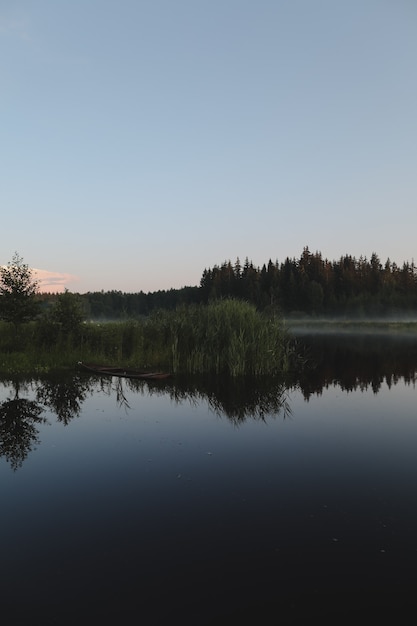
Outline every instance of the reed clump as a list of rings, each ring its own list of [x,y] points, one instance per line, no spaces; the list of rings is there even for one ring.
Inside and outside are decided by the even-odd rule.
[[[58,367],[70,367],[79,361],[139,367],[146,369],[164,369],[176,374],[209,374],[239,376],[256,376],[286,373],[292,365],[294,354],[293,347],[282,321],[277,317],[267,317],[257,311],[253,305],[239,300],[225,299],[202,305],[183,306],[173,311],[162,310],[142,319],[122,322],[82,323],[71,329],[43,320],[22,325],[17,342],[9,324],[2,322],[0,326],[0,371],[6,372],[11,367],[24,371],[52,369]]]
[[[201,373],[227,374],[233,377],[248,375],[255,376],[287,372],[290,367],[292,350],[289,338],[282,321],[276,317],[266,317],[259,313],[254,306],[246,302],[232,299],[213,301],[207,305],[199,305],[178,308],[175,312],[165,313],[165,336],[171,346],[171,366],[174,373],[202,374]]]

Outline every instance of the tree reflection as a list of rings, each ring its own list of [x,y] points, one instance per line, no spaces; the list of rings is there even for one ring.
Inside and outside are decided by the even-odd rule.
[[[129,393],[148,395],[168,395],[175,403],[188,402],[198,404],[206,402],[216,414],[227,417],[236,425],[248,419],[264,420],[268,417],[292,415],[288,392],[297,387],[307,400],[314,394],[321,394],[323,389],[338,386],[344,391],[369,390],[378,393],[384,383],[389,387],[403,380],[409,384],[415,384],[417,377],[417,338],[402,339],[397,337],[353,335],[337,336],[333,335],[305,336],[301,339],[309,355],[309,367],[294,373],[291,379],[267,378],[262,379],[215,377],[177,377],[164,381],[149,381],[130,379],[99,378],[79,372],[69,374],[55,373],[38,380],[33,380],[28,383],[21,380],[8,380],[4,385],[9,395],[0,405],[0,453],[14,470],[21,467],[28,454],[39,444],[39,426],[47,421],[41,414],[49,410],[63,426],[80,415],[87,396],[101,391],[114,397],[119,407],[130,410]],[[34,399],[24,398],[20,396],[31,391]]]
[[[321,394],[323,389],[338,385],[344,391],[366,390],[371,388],[374,393],[378,393],[384,383],[389,387],[402,379],[409,384],[415,384],[417,368],[417,338],[374,334],[362,334],[346,333],[340,335],[332,334],[303,336],[302,341],[309,355],[309,366],[295,375],[293,381],[296,386],[300,387],[306,400],[313,394]]]
[[[45,409],[38,402],[24,398],[20,398],[19,394],[21,387],[21,383],[16,380],[12,382],[12,387],[14,391],[14,396],[7,398],[4,402],[0,403],[0,456],[4,456],[14,471],[21,467],[28,455],[39,443],[39,432],[36,426],[48,421],[41,416]]]
[[[36,396],[38,401],[43,404],[54,413],[59,421],[66,425],[74,418],[80,415],[83,402],[92,390],[91,386],[87,380],[77,374],[70,376],[57,372],[47,377],[37,384]]]
[[[89,393],[93,393],[93,388],[88,382],[77,375],[71,376],[56,373],[41,381],[33,380],[28,383],[18,378],[5,383],[5,387],[9,389],[10,395],[6,400],[0,403],[0,457],[3,456],[9,463],[14,471],[21,467],[30,452],[40,443],[38,426],[47,422],[46,418],[41,415],[48,409],[56,416],[58,421],[66,425],[75,417],[81,413],[82,404]],[[20,397],[21,392],[28,393],[29,387],[35,394],[35,399],[31,399]]]

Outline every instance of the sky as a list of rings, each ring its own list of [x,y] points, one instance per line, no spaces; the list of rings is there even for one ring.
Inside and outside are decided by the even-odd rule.
[[[199,284],[204,269],[229,261],[250,259],[258,268],[271,261],[299,258],[305,246],[333,261],[347,254],[368,257],[375,251],[383,263],[417,260],[417,6],[416,0],[0,0],[0,265],[10,261],[16,250],[41,280],[41,290],[149,292]]]

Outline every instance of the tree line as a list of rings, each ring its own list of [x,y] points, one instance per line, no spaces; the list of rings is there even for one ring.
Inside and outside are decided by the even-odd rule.
[[[370,258],[345,255],[338,260],[330,261],[319,252],[312,253],[306,246],[299,258],[287,258],[282,262],[270,260],[259,269],[247,257],[242,265],[238,258],[233,264],[230,260],[204,270],[199,285],[152,292],[127,293],[115,290],[74,294],[67,291],[63,294],[42,294],[28,267],[17,253],[7,267],[0,268],[0,319],[22,323],[40,314],[48,315],[55,324],[66,325],[71,318],[72,324],[81,319],[108,320],[133,319],[149,315],[158,310],[173,310],[183,305],[204,304],[222,298],[236,298],[254,304],[259,311],[278,313],[285,316],[341,316],[348,317],[413,315],[417,310],[417,269],[413,262],[405,262],[400,266],[388,259],[384,264],[374,252]]]
[[[124,293],[116,291],[88,293],[81,296],[88,315],[92,318],[128,318],[149,314],[158,309],[174,309],[181,305],[207,303],[214,300],[231,297],[244,300],[253,304],[261,311],[276,312],[285,316],[338,316],[351,317],[403,315],[411,315],[417,311],[417,269],[413,262],[405,262],[400,266],[388,259],[383,264],[375,252],[369,259],[362,256],[358,259],[348,253],[338,260],[330,261],[319,252],[312,253],[306,246],[299,258],[287,258],[282,262],[270,260],[259,269],[247,257],[242,265],[238,258],[233,264],[230,260],[203,271],[199,286],[146,293]]]
[[[205,300],[227,296],[232,296],[246,299],[256,304],[259,309],[276,308],[286,315],[303,314],[316,316],[325,315],[336,315],[351,316],[409,314],[417,309],[417,269],[413,262],[404,262],[401,267],[389,259],[383,264],[376,253],[372,253],[370,260],[362,256],[358,259],[347,254],[336,261],[325,260],[320,252],[311,253],[308,247],[304,247],[300,258],[286,258],[284,262],[270,261],[260,269],[247,259],[242,267],[238,258],[234,265],[229,261],[204,271],[200,285]]]

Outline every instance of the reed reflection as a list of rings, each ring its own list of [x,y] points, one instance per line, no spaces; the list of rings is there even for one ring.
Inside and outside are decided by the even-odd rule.
[[[210,408],[219,416],[225,416],[235,424],[242,423],[248,419],[265,420],[267,416],[274,417],[281,415],[285,418],[291,415],[291,409],[288,394],[288,389],[284,380],[278,379],[260,379],[244,378],[236,379],[214,378],[203,379],[178,383],[170,392],[171,398],[177,402],[189,401],[194,402],[207,402]]]
[[[118,405],[128,410],[130,406],[126,395],[128,391],[150,395],[169,395],[170,399],[177,404],[187,402],[197,405],[205,402],[218,416],[225,416],[236,424],[249,419],[265,420],[267,416],[282,414],[286,417],[291,414],[287,384],[282,380],[267,378],[263,379],[246,377],[238,378],[227,378],[200,376],[190,377],[177,377],[173,380],[153,382],[140,380],[115,378],[111,379],[100,379],[99,390],[109,395],[114,394]]]

